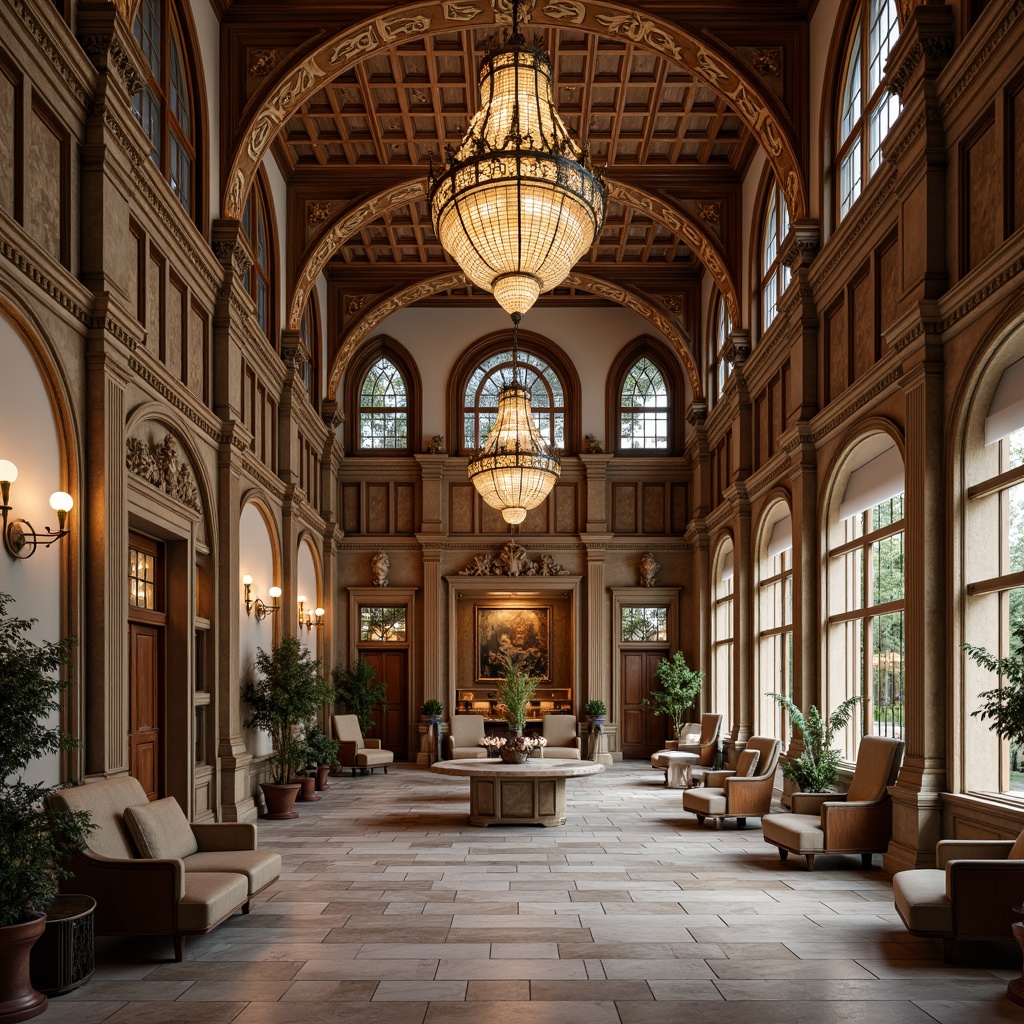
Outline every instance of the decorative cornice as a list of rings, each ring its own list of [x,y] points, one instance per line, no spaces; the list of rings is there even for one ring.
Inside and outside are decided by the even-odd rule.
[[[816,428],[811,435],[811,439],[816,444],[829,436],[835,429],[861,409],[875,400],[880,394],[899,381],[903,372],[901,365],[897,365],[878,380],[866,391],[859,394],[854,400],[837,410],[833,409],[833,414],[826,423]]]
[[[0,249],[5,259],[83,325],[91,326],[91,312],[70,295],[52,278],[12,243],[9,237],[2,237],[0,241]]]
[[[232,240],[221,240],[213,242],[213,252],[219,262],[224,266],[231,269],[238,275],[243,276],[251,269],[253,262],[245,246],[239,238]]]
[[[221,443],[225,440],[220,430],[208,418],[201,416],[192,402],[185,399],[172,388],[140,357],[141,353],[137,352],[129,357],[128,364],[133,373],[168,404],[174,408],[197,427],[200,431],[217,443]]]
[[[953,39],[948,35],[928,35],[919,39],[910,47],[899,66],[890,75],[886,87],[889,92],[902,98],[906,87],[923,58],[930,62],[946,63],[953,52]]]
[[[136,64],[134,56],[118,37],[116,32],[102,32],[85,35],[79,38],[83,49],[94,65],[101,73],[112,68],[131,99],[143,90],[144,78],[142,71]]]
[[[49,61],[69,89],[83,107],[88,106],[92,90],[91,86],[87,87],[74,68],[68,63],[60,49],[54,42],[45,29],[36,18],[29,4],[22,0],[6,0],[7,6],[21,19],[40,50]]]

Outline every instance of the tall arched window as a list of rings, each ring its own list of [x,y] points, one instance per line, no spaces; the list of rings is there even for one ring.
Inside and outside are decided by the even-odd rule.
[[[642,356],[627,372],[620,391],[619,423],[619,446],[624,449],[658,450],[665,451],[668,447],[668,437],[670,408],[668,388],[661,370],[646,356]]]
[[[417,449],[420,438],[418,414],[420,383],[414,362],[405,348],[392,338],[383,335],[374,339],[363,348],[348,374],[347,407],[347,446],[349,452],[379,455],[406,455]]]
[[[496,419],[497,401],[500,389],[512,381],[513,354],[511,348],[489,355],[471,374],[463,393],[463,445],[466,450],[477,450],[482,447]],[[565,449],[565,423],[566,405],[563,385],[554,368],[538,355],[520,350],[518,356],[518,379],[529,390],[534,421],[545,443],[556,449]]]
[[[778,306],[780,298],[790,281],[790,270],[781,259],[781,246],[789,232],[789,217],[785,199],[778,185],[774,183],[769,190],[766,211],[762,229],[761,262],[762,330],[766,331],[778,315]]]
[[[300,337],[306,353],[301,370],[303,384],[314,408],[319,409],[321,385],[320,376],[320,318],[318,300],[314,289],[310,295],[304,308],[300,324]]]
[[[844,65],[843,87],[837,121],[839,129],[836,135],[839,145],[835,162],[839,170],[838,209],[840,220],[846,214],[863,190],[864,185],[881,164],[881,145],[900,110],[899,96],[888,93],[883,85],[885,63],[899,33],[896,0],[864,0],[855,18]]]
[[[712,323],[712,332],[710,348],[710,385],[709,392],[713,401],[718,401],[733,370],[733,365],[726,357],[732,326],[726,303],[723,297],[719,294],[715,301]]]
[[[243,211],[242,229],[249,246],[252,265],[243,278],[243,283],[255,302],[257,319],[262,332],[272,341],[274,298],[273,283],[275,271],[274,247],[268,194],[261,176],[254,181]]]
[[[900,450],[888,434],[875,434],[859,443],[841,465],[829,511],[827,572],[828,658],[826,677],[828,681],[827,705],[830,709],[847,697],[860,694],[864,699],[860,715],[861,729],[850,728],[844,738],[846,759],[853,761],[860,733],[903,737],[904,680],[904,466]]]
[[[192,215],[196,214],[197,161],[195,103],[185,58],[184,35],[179,15],[171,0],[141,0],[134,26],[134,33],[148,64],[148,79],[144,87],[133,99],[133,110],[150,139],[152,160],[164,175],[182,206]]]
[[[1000,658],[1021,653],[1020,629],[1024,628],[1024,397],[1024,357],[1007,365],[1007,355],[1001,355],[1002,369],[988,372],[969,427],[963,455],[966,487],[963,561],[965,582],[963,640]],[[959,775],[967,789],[1024,793],[1024,748],[999,740],[986,723],[969,715],[978,708],[977,694],[1005,684],[996,677],[961,655],[965,749],[990,755],[971,759],[973,763],[962,765]],[[1024,347],[1019,339],[1012,347],[1018,355]]]
[[[733,673],[734,597],[734,551],[732,539],[726,539],[720,544],[713,564],[712,577],[712,711],[722,714],[727,725],[731,724],[730,716]]]
[[[757,550],[756,635],[757,701],[755,711],[755,729],[758,734],[785,738],[786,725],[782,710],[768,694],[779,693],[793,697],[793,521],[785,501],[776,501],[769,507],[763,519]]]

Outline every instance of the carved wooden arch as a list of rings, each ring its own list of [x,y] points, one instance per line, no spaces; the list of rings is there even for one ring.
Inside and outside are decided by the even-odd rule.
[[[634,457],[678,455],[684,446],[684,383],[678,361],[660,340],[644,333],[627,343],[615,357],[606,379],[606,429],[605,450],[613,454]],[[623,448],[621,444],[621,402],[623,382],[626,375],[639,360],[647,357],[662,374],[668,389],[669,428],[666,449]]]
[[[511,349],[512,332],[511,327],[479,337],[462,352],[449,374],[446,401],[446,418],[449,442],[449,451],[453,454],[465,454],[463,423],[465,391],[470,377],[488,356]],[[565,414],[564,429],[564,450],[571,453],[579,452],[582,442],[582,386],[574,363],[559,345],[546,336],[529,331],[519,330],[519,350],[541,357],[552,369],[562,385]]]
[[[355,206],[339,212],[327,225],[300,268],[289,304],[289,329],[298,330],[305,303],[315,287],[316,279],[343,244],[361,227],[394,209],[426,199],[427,184],[425,179],[419,178],[392,187]],[[710,273],[725,298],[733,324],[740,326],[740,306],[737,288],[727,265],[724,251],[716,239],[703,229],[699,222],[682,209],[640,188],[608,179],[608,196],[633,209],[640,210],[681,238]]]
[[[333,359],[326,394],[335,399],[343,375],[357,348],[387,317],[401,309],[444,291],[468,287],[470,283],[462,271],[454,271],[399,290],[375,305],[362,315],[344,335]],[[691,385],[694,401],[703,401],[704,394],[696,361],[687,335],[666,310],[651,300],[623,287],[589,275],[573,273],[566,280],[565,285],[597,295],[634,311],[665,336],[681,358]]]
[[[607,38],[626,38],[639,47],[674,61],[728,101],[762,146],[786,195],[792,222],[808,216],[806,184],[788,118],[780,101],[764,90],[710,36],[698,36],[673,23],[606,0],[525,0],[519,13],[522,26],[573,28]],[[442,0],[407,4],[375,18],[367,19],[322,41],[312,53],[295,58],[282,70],[246,121],[235,144],[222,202],[223,216],[238,219],[256,171],[287,119],[314,93],[376,52],[430,35],[491,25],[508,25],[511,21],[506,0]]]

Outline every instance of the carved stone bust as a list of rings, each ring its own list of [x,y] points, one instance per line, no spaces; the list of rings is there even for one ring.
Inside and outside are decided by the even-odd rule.
[[[639,562],[640,586],[649,588],[654,586],[656,573],[660,569],[660,565],[654,559],[653,554],[649,552],[645,552],[641,557]]]

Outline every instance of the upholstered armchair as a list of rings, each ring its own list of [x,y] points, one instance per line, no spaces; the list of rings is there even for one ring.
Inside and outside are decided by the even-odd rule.
[[[676,750],[681,753],[696,753],[699,757],[697,764],[707,767],[714,766],[720,747],[720,735],[723,718],[721,714],[704,713],[701,717],[701,730],[699,738],[696,742],[678,742]]]
[[[578,724],[574,715],[564,714],[551,714],[543,716],[542,725],[542,734],[547,742],[546,747],[542,748],[542,758],[581,759],[581,741],[578,735]]]
[[[982,840],[943,840],[936,846],[936,869],[914,869],[898,872],[893,879],[894,902],[898,913],[910,932],[918,936],[942,938],[946,962],[953,958],[955,942],[967,940],[1013,940],[1011,925],[1020,918],[1012,909],[1024,903],[1024,835],[1023,831],[1016,841]]]
[[[704,787],[684,791],[682,801],[684,809],[695,814],[700,825],[708,818],[713,818],[717,829],[723,819],[735,817],[739,828],[745,827],[747,817],[761,817],[769,812],[774,788],[775,776],[781,749],[780,740],[769,737],[754,736],[750,738],[740,756],[735,770],[707,770],[704,775]]]
[[[486,749],[480,745],[485,736],[485,724],[483,716],[467,714],[453,714],[450,720],[450,732],[448,738],[449,759],[461,759],[484,758],[488,756]]]
[[[873,853],[885,853],[892,836],[892,804],[887,790],[896,780],[904,749],[903,741],[887,737],[865,736],[861,742],[853,777],[848,793],[794,793],[792,797],[792,813],[767,814],[761,819],[764,839],[779,848],[780,858],[785,861],[791,851],[805,856],[807,870],[811,872],[816,855],[860,853],[865,867],[871,867]]]
[[[687,723],[680,728],[677,740],[668,741],[665,748],[654,753],[651,757],[651,766],[666,772],[665,786],[679,786],[681,778],[685,778],[685,785],[689,787],[691,780],[690,771],[694,765],[713,766],[718,755],[722,716],[715,714],[703,714],[699,725]]]
[[[363,739],[357,716],[353,715],[335,715],[333,719],[335,733],[338,740],[338,758],[342,767],[351,767],[353,777],[358,769],[372,773],[374,768],[383,767],[385,773],[394,760],[393,751],[383,749],[381,740],[376,738]]]

